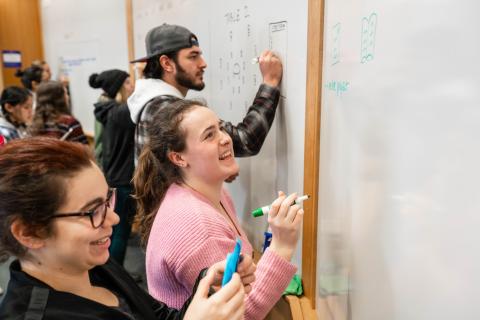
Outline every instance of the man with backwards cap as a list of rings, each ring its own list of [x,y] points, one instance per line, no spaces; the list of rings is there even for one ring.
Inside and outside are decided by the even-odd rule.
[[[144,78],[136,81],[134,93],[128,98],[128,105],[133,122],[137,124],[135,139],[136,159],[148,140],[146,128],[153,117],[155,110],[159,108],[157,103],[155,108],[148,108],[155,97],[162,100],[162,105],[177,99],[183,99],[190,89],[201,91],[204,87],[203,74],[207,65],[203,58],[198,39],[194,34],[184,27],[176,25],[163,24],[150,30],[147,34],[145,39],[147,56],[131,62],[147,62],[143,72]],[[278,86],[282,76],[282,64],[278,57],[269,50],[262,53],[259,59],[259,64],[263,79],[253,103],[242,122],[235,126],[228,122],[222,121],[223,126],[232,139],[235,155],[241,157],[256,155],[260,150],[269,130],[274,118],[279,99],[280,93]]]

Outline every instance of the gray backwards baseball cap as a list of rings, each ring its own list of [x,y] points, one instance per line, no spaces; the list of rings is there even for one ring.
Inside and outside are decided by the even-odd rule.
[[[176,25],[171,25],[164,23],[163,25],[153,28],[147,34],[145,39],[147,56],[131,61],[131,63],[140,62],[145,62],[150,58],[154,56],[174,52],[184,48],[189,48],[193,46],[199,46],[198,39],[194,34],[184,27]]]

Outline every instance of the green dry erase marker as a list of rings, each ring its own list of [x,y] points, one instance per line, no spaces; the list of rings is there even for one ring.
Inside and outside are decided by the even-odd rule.
[[[263,215],[268,214],[268,213],[270,209],[270,205],[268,206],[264,206],[256,209],[252,211],[252,216],[254,217],[258,217]],[[300,204],[304,201],[308,199],[309,199],[309,195],[302,195],[304,196],[297,197],[295,201],[291,204],[293,205],[296,204]]]

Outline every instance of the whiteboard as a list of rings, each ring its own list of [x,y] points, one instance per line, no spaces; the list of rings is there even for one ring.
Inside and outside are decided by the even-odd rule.
[[[205,75],[206,88],[200,92],[189,91],[189,97],[204,97],[208,104],[222,119],[236,123],[242,120],[252,102],[262,80],[257,64],[253,65],[250,61],[265,49],[272,49],[282,57],[284,65],[284,77],[282,83],[282,96],[273,126],[259,155],[251,158],[237,159],[240,165],[240,175],[235,182],[227,186],[233,196],[239,218],[253,245],[257,249],[261,248],[267,224],[266,218],[252,218],[250,214],[251,210],[270,203],[275,198],[277,190],[303,193],[303,164],[304,142],[306,57],[307,15],[307,1],[303,0],[292,3],[272,0],[262,1],[244,0],[240,1],[204,0],[133,0],[134,37],[135,57],[145,56],[145,35],[150,29],[163,23],[183,25],[196,34],[208,66]],[[300,246],[294,261],[300,265]]]
[[[126,16],[125,1],[105,0],[100,1],[92,0],[77,1],[71,0],[41,0],[41,6],[42,24],[45,59],[52,69],[52,79],[57,79],[60,74],[66,75],[69,79],[70,93],[72,104],[72,113],[81,123],[84,130],[93,134],[95,118],[93,113],[94,105],[102,91],[93,89],[88,84],[88,77],[94,72],[98,73],[105,70],[115,68],[127,71],[129,66],[128,59]]]
[[[480,2],[472,0],[455,1],[401,0],[326,0],[325,10],[320,165],[317,281],[317,307],[327,299],[332,319],[374,320],[437,319],[480,319],[480,238],[478,229],[480,225],[480,147],[480,63],[479,21]]]

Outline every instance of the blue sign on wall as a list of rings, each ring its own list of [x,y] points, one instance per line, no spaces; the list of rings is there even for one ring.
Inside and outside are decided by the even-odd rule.
[[[2,55],[3,67],[6,68],[20,68],[22,64],[21,61],[21,52],[16,50],[2,50]]]

